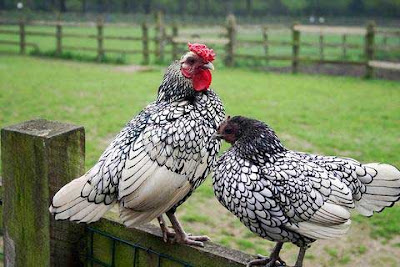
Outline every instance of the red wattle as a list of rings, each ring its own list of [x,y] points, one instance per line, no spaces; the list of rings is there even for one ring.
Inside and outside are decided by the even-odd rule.
[[[201,69],[194,75],[192,79],[193,83],[193,86],[196,91],[203,91],[208,89],[210,85],[212,80],[212,76],[210,71],[207,69]]]

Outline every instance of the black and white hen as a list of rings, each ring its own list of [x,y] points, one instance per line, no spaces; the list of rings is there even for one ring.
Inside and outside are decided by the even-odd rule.
[[[354,208],[363,215],[370,216],[394,204],[400,197],[400,171],[391,165],[378,163],[362,164],[353,159],[333,156],[322,156],[292,151],[285,148],[272,129],[262,122],[244,117],[238,116],[226,120],[219,128],[216,136],[232,144],[232,147],[219,158],[214,168],[213,185],[215,194],[221,204],[238,217],[244,225],[253,232],[266,239],[278,242],[269,258],[263,258],[251,261],[249,265],[264,264],[275,266],[284,263],[278,256],[284,242],[291,242],[301,247],[295,267],[302,266],[305,251],[314,240],[340,237],[346,233],[350,225],[350,209]]]
[[[212,50],[201,44],[189,44],[189,51],[178,61],[173,62],[168,68],[158,91],[157,100],[146,107],[126,125],[102,154],[97,164],[81,177],[74,180],[60,189],[54,197],[50,209],[57,219],[67,219],[73,221],[89,223],[97,220],[117,202],[119,206],[121,219],[127,227],[136,226],[158,218],[165,240],[175,235],[175,242],[202,246],[207,237],[197,236],[187,236],[174,214],[177,207],[183,203],[206,178],[220,148],[220,141],[211,138],[225,117],[223,105],[216,93],[210,90],[212,62],[215,56]],[[165,212],[169,218],[176,233],[169,232],[162,217]]]

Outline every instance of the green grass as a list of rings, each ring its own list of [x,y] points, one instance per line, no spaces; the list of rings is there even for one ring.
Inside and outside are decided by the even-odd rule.
[[[244,115],[262,120],[274,128],[286,146],[292,149],[315,153],[353,157],[363,162],[377,161],[391,163],[400,168],[400,159],[398,155],[400,150],[400,83],[394,81],[372,80],[368,81],[349,77],[338,77],[274,74],[240,69],[218,68],[213,72],[213,86],[221,97],[229,115]],[[154,100],[164,71],[162,67],[154,67],[152,71],[130,73],[118,71],[113,65],[101,65],[18,56],[6,56],[0,54],[0,127],[39,117],[86,126],[86,168],[92,166],[110,141],[129,120],[150,102]],[[222,214],[214,199],[209,178],[179,210],[186,227],[193,233],[204,232],[222,244],[252,253],[267,253],[264,241],[250,233],[231,215],[227,213]],[[368,227],[373,237],[389,239],[399,236],[400,207],[398,205],[370,218],[355,216],[355,227]],[[351,253],[358,255],[369,252],[364,244],[357,244],[357,249]],[[295,250],[294,246],[285,245],[285,248]],[[346,253],[343,264],[350,260]]]

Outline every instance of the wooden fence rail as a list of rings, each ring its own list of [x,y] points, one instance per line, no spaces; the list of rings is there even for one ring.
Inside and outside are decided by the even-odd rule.
[[[89,26],[87,25],[93,26],[93,24],[79,24],[75,25],[59,21],[55,23],[51,22],[47,23],[42,22],[40,23],[28,23],[22,20],[18,21],[19,30],[12,30],[0,29],[0,34],[4,34],[19,35],[19,41],[0,40],[0,44],[13,45],[19,45],[21,54],[26,54],[26,46],[30,46],[39,51],[40,47],[36,44],[31,42],[26,42],[26,36],[55,37],[55,51],[58,56],[62,55],[63,51],[69,50],[93,51],[97,52],[97,60],[101,61],[104,57],[106,53],[137,54],[142,54],[143,60],[142,59],[143,64],[149,64],[149,42],[150,40],[148,32],[148,25],[144,22],[141,27],[142,33],[142,37],[126,36],[114,36],[104,35],[104,29],[105,25],[100,18],[95,25],[97,33],[95,34],[67,33],[63,30],[65,26],[71,27],[71,25],[78,27],[82,25]],[[104,48],[104,40],[136,41],[142,41],[142,49],[122,49]],[[97,41],[97,46],[94,47],[63,45],[63,38],[93,39]],[[31,30],[25,30],[26,25],[32,26],[35,25],[55,27],[55,33]],[[17,25],[14,23],[8,23],[2,22],[0,25]],[[156,38],[152,39],[156,42]]]
[[[5,266],[134,266],[198,266],[233,267],[244,266],[252,257],[239,251],[231,250],[206,241],[204,248],[164,243],[159,228],[152,225],[145,225],[138,228],[128,229],[119,222],[116,215],[111,213],[99,221],[88,226],[67,221],[55,221],[50,215],[48,210],[52,197],[65,184],[84,173],[85,133],[83,127],[44,120],[34,120],[3,128],[1,132],[1,160],[3,171],[3,184],[0,188],[0,211],[3,215],[3,227],[4,243],[4,260]]]
[[[377,28],[373,22],[364,27],[324,26],[295,24],[291,28],[291,40],[271,40],[271,33],[288,31],[282,28],[278,29],[264,25],[261,29],[261,35],[259,40],[244,40],[238,39],[238,30],[246,31],[250,29],[237,25],[233,15],[228,16],[226,24],[222,27],[198,29],[195,33],[186,29],[181,29],[175,24],[171,26],[171,34],[167,34],[167,26],[163,20],[163,16],[161,12],[156,14],[155,35],[150,38],[149,27],[145,22],[141,26],[141,36],[110,36],[104,34],[104,29],[107,25],[102,20],[92,23],[49,22],[39,21],[27,23],[22,20],[16,23],[0,21],[0,25],[19,25],[19,30],[0,29],[0,34],[19,35],[19,42],[0,40],[0,44],[13,45],[19,45],[21,54],[26,53],[26,47],[30,46],[37,50],[40,48],[34,43],[25,41],[27,36],[55,37],[56,55],[61,55],[66,50],[94,51],[97,55],[97,60],[101,61],[107,53],[136,54],[142,54],[142,64],[150,64],[150,54],[154,53],[155,62],[164,63],[166,52],[171,53],[172,59],[178,59],[178,54],[186,50],[181,48],[189,42],[201,42],[210,45],[223,46],[224,65],[231,66],[236,66],[236,59],[261,60],[267,63],[278,60],[291,62],[292,73],[297,73],[301,63],[365,65],[365,78],[373,78],[373,70],[383,65],[385,69],[398,70],[400,63],[381,61],[376,60],[375,56],[377,51],[400,53],[400,45],[388,44],[388,38],[400,38],[400,30]],[[117,49],[107,48],[104,40],[117,40],[129,42],[142,42],[142,49]],[[96,47],[73,46],[64,44],[64,38],[94,39],[98,42]],[[96,27],[97,34],[66,33],[63,29],[67,27]],[[25,25],[36,25],[56,27],[55,33],[30,30],[25,29]],[[239,52],[242,47],[259,47],[265,52],[260,56]],[[334,59],[327,57],[327,48],[340,48],[341,58]],[[271,53],[275,47],[286,47],[291,48],[291,54],[280,55]],[[364,44],[349,43],[349,36],[355,35],[364,38]],[[349,49],[359,49],[362,58],[356,60],[349,56]],[[308,47],[315,48],[314,56],[303,56],[302,49]],[[330,43],[326,37],[327,34],[340,36],[340,43]],[[313,42],[303,40],[303,34],[318,36],[318,42]],[[122,27],[136,27],[128,24],[112,24]],[[382,39],[381,43],[377,44],[377,34]],[[150,50],[150,42],[154,42],[154,49]],[[165,50],[167,46],[171,47],[170,51]]]

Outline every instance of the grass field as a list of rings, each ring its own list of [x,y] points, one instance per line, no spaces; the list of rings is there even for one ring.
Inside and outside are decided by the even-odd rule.
[[[274,128],[288,148],[315,153],[331,154],[353,157],[363,162],[379,161],[391,163],[400,168],[400,82],[373,80],[367,81],[354,78],[276,74],[237,69],[217,68],[213,73],[213,86],[221,97],[229,115],[245,115],[265,121]],[[42,59],[0,54],[0,127],[39,117],[86,126],[86,168],[92,166],[104,149],[123,126],[148,103],[154,100],[164,70],[160,66],[141,72],[126,72],[115,66]],[[349,236],[339,240],[317,242],[310,250],[306,257],[306,266],[400,266],[400,205],[368,219],[356,215]],[[177,212],[189,232],[207,234],[216,242],[251,253],[267,254],[274,244],[254,236],[238,220],[219,205],[213,196],[210,178]],[[285,246],[283,257],[290,262],[294,260],[298,248],[289,244]]]
[[[356,35],[348,35],[346,43],[353,45],[360,45],[362,48],[347,48],[345,57],[340,47],[324,47],[324,58],[332,60],[344,60],[361,61],[365,59],[363,44],[364,44],[364,36]],[[236,59],[236,65],[243,66],[265,66],[268,64],[263,59],[265,52],[262,45],[242,45],[239,41],[235,53],[260,56],[260,60]],[[199,36],[202,38],[221,39],[221,31],[225,31],[224,28],[217,26],[206,27],[207,33],[202,33],[203,28],[192,25],[179,26],[180,31],[184,31],[190,34],[185,36],[191,38],[191,34]],[[139,25],[129,27],[106,26],[104,29],[104,36],[120,36],[141,37],[141,29]],[[243,25],[238,28],[237,37],[238,41],[253,40],[263,41],[261,27],[253,25]],[[55,37],[28,36],[25,41],[37,44],[41,53],[55,52]],[[141,41],[104,40],[104,48],[109,49],[142,49],[142,45]],[[291,30],[287,27],[274,25],[268,32],[268,39],[271,41],[291,41]],[[390,52],[379,50],[383,42],[382,36],[376,35],[376,44],[377,50],[375,54],[375,59],[400,61],[400,49]],[[106,55],[108,59],[121,62],[138,64],[143,61],[141,53],[132,55],[125,54],[110,53]],[[62,42],[64,46],[80,46],[96,48],[98,40],[94,39],[75,38],[65,37]],[[269,55],[278,56],[292,56],[292,47],[289,45],[270,45],[268,49]],[[72,51],[64,50],[66,56],[72,57],[76,59],[81,59],[96,58],[96,52],[86,51]],[[66,27],[63,27],[63,33],[96,34],[96,27]],[[315,46],[311,47],[302,45],[300,51],[300,56],[319,59],[319,47]],[[26,26],[26,31],[37,31],[49,33],[55,33],[55,27],[43,26]],[[319,34],[301,33],[301,41],[318,44],[319,40]],[[324,35],[324,42],[331,44],[341,44],[342,40],[342,35]],[[0,51],[13,52],[18,52],[20,47],[0,44]],[[19,35],[0,34],[0,40],[19,41]],[[387,45],[395,46],[399,47],[400,37],[391,37],[386,40]],[[292,63],[289,61],[269,61],[268,66],[287,66]],[[224,45],[211,45],[216,51],[221,56],[225,54]],[[166,62],[171,61],[171,45],[166,45]],[[0,29],[13,30],[18,30],[18,26],[11,26],[1,25]],[[155,33],[154,26],[150,26],[149,37],[155,37]],[[150,42],[150,50],[154,50],[154,42]],[[167,27],[167,34],[171,34],[171,27]],[[27,51],[32,52],[33,48],[28,48]],[[152,62],[155,62],[152,52]]]

